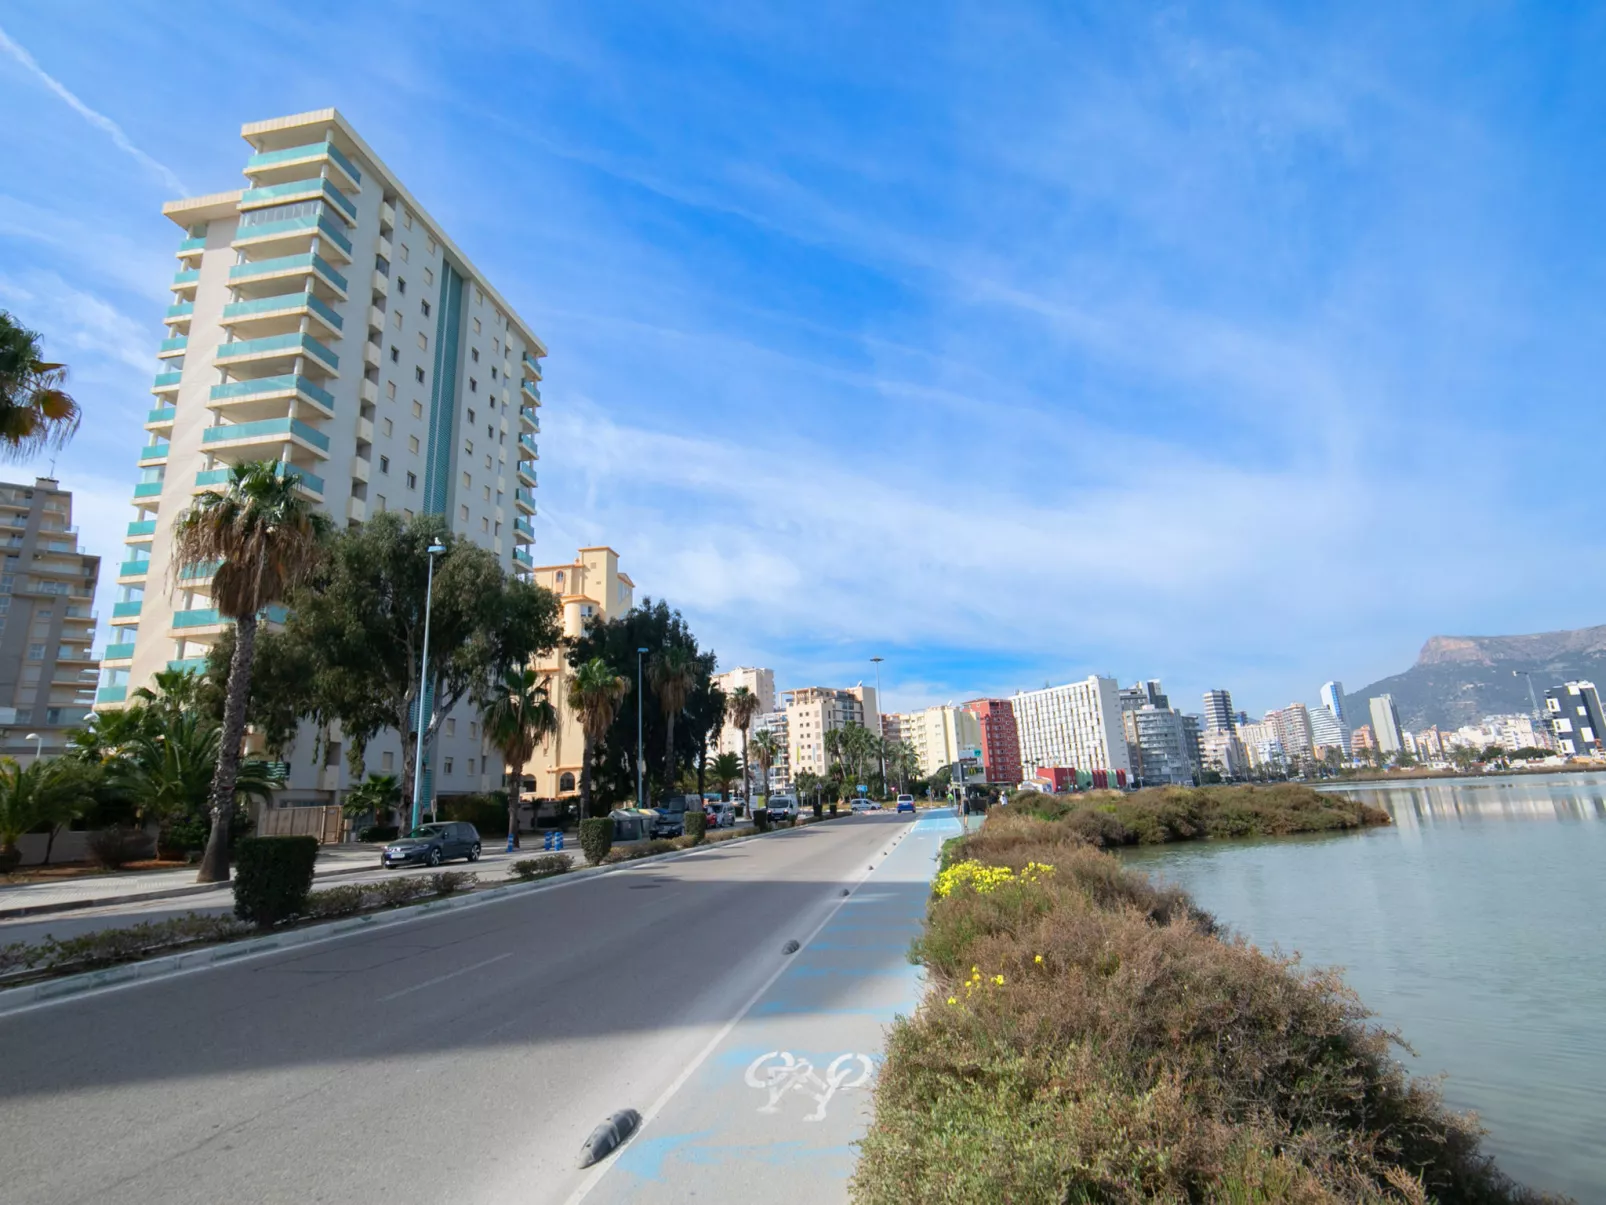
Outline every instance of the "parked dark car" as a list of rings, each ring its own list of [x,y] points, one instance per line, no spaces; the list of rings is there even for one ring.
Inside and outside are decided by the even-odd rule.
[[[663,812],[657,815],[651,826],[651,836],[655,838],[671,838],[683,835],[684,831],[684,811],[678,812]]]
[[[472,862],[478,861],[481,853],[480,837],[474,825],[464,822],[434,822],[426,824],[387,844],[381,852],[381,863],[384,868],[410,864],[437,866],[447,859],[463,857]]]

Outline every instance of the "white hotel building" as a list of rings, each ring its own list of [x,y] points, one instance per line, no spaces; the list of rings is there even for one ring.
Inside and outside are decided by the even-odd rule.
[[[182,230],[144,445],[140,452],[112,632],[97,693],[97,708],[116,708],[162,668],[199,666],[226,624],[212,607],[205,575],[180,578],[171,571],[172,525],[198,492],[225,483],[231,464],[272,459],[338,524],[357,524],[385,510],[445,515],[455,532],[495,552],[510,573],[530,568],[543,344],[339,113],[329,109],[246,125],[246,188],[168,203],[162,211]],[[445,723],[431,755],[432,789],[449,794],[497,785],[501,766],[482,748],[476,723],[466,716]],[[341,756],[302,766],[317,742],[302,738],[293,751],[291,789],[313,800],[348,784]],[[368,751],[370,771],[396,770],[397,738],[391,734]]]
[[[1023,772],[1028,778],[1037,770],[1057,767],[1132,773],[1123,725],[1119,686],[1114,678],[1092,676],[1084,681],[1017,694],[1011,700],[1018,731]]]

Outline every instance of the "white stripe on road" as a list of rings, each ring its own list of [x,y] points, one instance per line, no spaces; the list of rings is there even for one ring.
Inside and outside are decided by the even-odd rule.
[[[485,967],[513,956],[512,950],[481,962],[427,980],[380,998],[377,1002],[382,1003],[393,1000]]]

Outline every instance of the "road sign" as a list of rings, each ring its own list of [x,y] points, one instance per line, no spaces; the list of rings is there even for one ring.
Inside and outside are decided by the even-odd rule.
[[[982,750],[978,747],[968,747],[960,750],[960,759],[980,760],[982,756]]]
[[[868,786],[864,784],[858,784],[856,789],[859,794],[866,794],[868,790]]]

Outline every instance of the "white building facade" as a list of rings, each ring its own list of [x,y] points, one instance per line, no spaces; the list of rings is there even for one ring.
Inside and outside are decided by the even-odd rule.
[[[1118,684],[1114,678],[1092,676],[1085,680],[1015,695],[1011,700],[1019,736],[1023,774],[1029,777],[1038,769],[1065,768],[1130,772],[1130,761],[1123,727]]]

